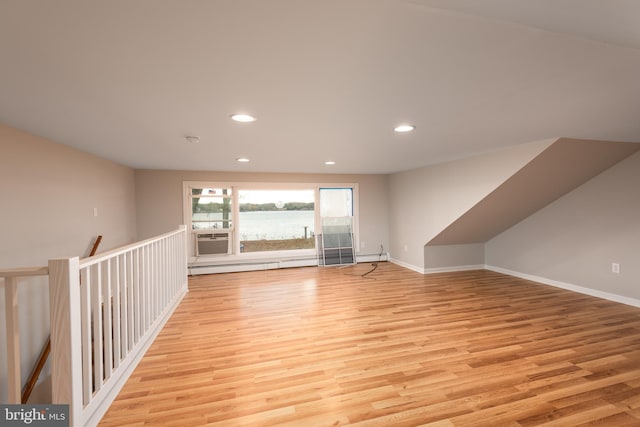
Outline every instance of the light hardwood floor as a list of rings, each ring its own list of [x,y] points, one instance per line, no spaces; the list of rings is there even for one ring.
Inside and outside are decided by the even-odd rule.
[[[346,268],[305,268],[191,277],[189,292],[104,417],[101,425],[336,426],[340,425],[377,426],[512,426],[640,425],[640,309],[611,302],[488,271],[476,271],[424,276],[388,263],[381,263],[378,269],[365,278],[359,276],[370,268],[369,264]]]

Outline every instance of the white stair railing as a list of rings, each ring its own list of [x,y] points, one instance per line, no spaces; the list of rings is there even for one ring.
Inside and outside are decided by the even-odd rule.
[[[187,229],[182,225],[178,230],[138,243],[81,260],[76,257],[50,260],[49,267],[51,321],[52,403],[69,404],[71,426],[94,426],[98,423],[136,366],[188,289],[187,276]]]
[[[19,279],[23,278],[48,275],[48,267],[33,267],[31,268],[23,268],[0,270],[0,278],[3,278],[5,283],[5,305],[7,352],[7,368],[8,404],[21,404],[21,367],[20,344],[18,291]]]

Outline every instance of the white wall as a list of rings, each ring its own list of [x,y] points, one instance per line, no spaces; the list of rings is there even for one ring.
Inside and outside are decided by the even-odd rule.
[[[120,246],[134,241],[136,236],[135,215],[135,179],[133,170],[76,150],[0,124],[0,257],[0,268],[10,268],[46,265],[50,258],[75,255],[86,256],[96,235],[104,235],[100,251]],[[49,331],[48,290],[46,279],[20,280],[19,293],[23,378],[24,383],[45,341]],[[0,279],[0,315],[3,319],[0,334],[0,354],[6,355],[4,284]],[[6,361],[0,362],[0,402],[6,402]],[[98,208],[98,217],[94,216],[94,208]]]
[[[389,229],[391,258],[398,263],[423,272],[425,265],[424,245],[498,186],[551,144],[555,140],[546,140],[516,146],[486,154],[391,175],[389,187],[390,217],[390,225]]]
[[[636,153],[509,229],[487,242],[485,246],[486,263],[491,266],[602,292],[640,300],[640,153]],[[619,263],[621,267],[620,274],[613,274],[610,267],[613,262]]]

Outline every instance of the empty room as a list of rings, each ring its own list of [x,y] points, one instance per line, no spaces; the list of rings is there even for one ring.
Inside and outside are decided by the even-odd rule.
[[[509,426],[640,425],[640,34],[640,3],[621,0],[186,0],[88,1],[0,0],[0,318],[0,425],[57,420],[70,426]]]

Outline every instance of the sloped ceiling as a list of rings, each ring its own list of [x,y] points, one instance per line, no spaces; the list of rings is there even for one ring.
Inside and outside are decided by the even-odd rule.
[[[632,142],[640,142],[640,53],[637,34],[640,18],[640,2],[619,0],[183,0],[0,0],[0,122],[135,168],[270,172],[352,173],[392,173],[558,136]],[[258,120],[244,126],[228,119],[234,112],[250,112]],[[404,121],[418,126],[413,133],[398,135],[392,127]],[[187,144],[184,135],[200,136],[200,144]],[[249,156],[251,163],[237,163],[236,157]],[[325,159],[338,162],[333,166],[324,166]]]
[[[640,2],[631,0],[508,0],[405,0],[420,5],[452,11],[520,25],[597,41],[640,49],[640,29],[638,25],[638,18],[640,14]]]
[[[426,244],[430,246],[475,243],[483,243],[521,221],[532,214],[640,149],[640,144],[560,138],[522,168]]]

